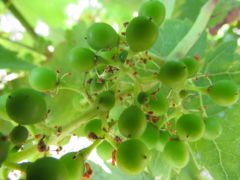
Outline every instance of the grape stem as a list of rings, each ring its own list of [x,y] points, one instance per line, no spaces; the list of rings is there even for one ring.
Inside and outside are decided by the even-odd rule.
[[[113,149],[117,149],[118,147],[118,145],[114,140],[109,134],[105,133],[105,140],[109,143],[115,148]]]
[[[70,123],[63,127],[63,131],[62,132],[58,137],[52,136],[51,137],[48,142],[49,144],[53,144],[62,140],[67,136],[71,134],[72,132],[78,128],[83,124],[90,120],[98,115],[99,115],[103,112],[100,110],[98,110],[96,105],[91,106],[88,110],[83,113],[78,117]]]
[[[208,0],[205,5],[201,8],[200,12],[195,22],[192,27],[186,35],[175,48],[168,56],[167,59],[170,60],[179,59],[184,57],[197,41],[200,37],[202,33],[203,33],[214,10],[218,2],[218,0]]]
[[[3,166],[8,167],[8,168],[18,170],[22,172],[23,173],[24,173],[24,169],[19,165],[21,164],[14,163],[7,161],[6,160],[3,164]]]
[[[35,49],[32,47],[22,43],[21,42],[13,41],[12,40],[8,38],[3,36],[3,34],[2,36],[0,32],[0,39],[4,41],[6,41],[13,44],[23,48],[34,53],[36,53],[42,56],[46,56],[45,55],[39,52]]]
[[[97,139],[99,140],[96,140],[89,146],[85,148],[80,150],[77,154],[77,155],[81,155],[86,161],[87,158],[93,150],[94,149],[104,140],[101,139]]]
[[[71,135],[72,132],[78,128],[84,123],[85,123],[100,114],[103,113],[101,110],[97,110],[96,106],[93,106],[91,107],[80,115],[79,117],[72,121],[63,128],[62,133],[58,136],[56,136],[52,135],[47,142],[48,144],[53,145],[51,144],[56,144],[62,140],[67,136]],[[16,153],[9,153],[8,157],[6,161],[11,162],[18,162],[26,159],[31,156],[31,157],[39,153],[37,150],[37,144],[35,144],[33,145],[27,149],[24,150]]]

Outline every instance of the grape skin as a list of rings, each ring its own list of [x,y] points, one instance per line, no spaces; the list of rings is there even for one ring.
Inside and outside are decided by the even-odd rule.
[[[97,154],[105,161],[106,161],[112,158],[112,153],[114,149],[112,145],[110,144],[105,140],[95,149],[97,150]]]
[[[221,80],[223,81],[219,81],[214,84],[209,88],[209,92],[208,92],[210,97],[213,101],[214,102],[218,105],[223,106],[227,106],[235,104],[238,101],[239,97],[239,91],[237,85],[233,82],[229,80]]]
[[[98,50],[109,48],[112,48],[118,45],[119,37],[115,30],[109,25],[105,23],[99,22],[101,23],[95,23],[90,26],[87,31],[87,41],[88,43],[93,49]]]
[[[27,140],[29,134],[27,128],[23,126],[17,126],[15,127],[14,127],[10,133],[10,136],[11,142],[17,145],[22,144]]]
[[[148,18],[144,16],[138,16],[131,20],[126,30],[126,39],[131,49],[136,52],[148,50],[155,42],[157,38],[158,34],[158,29],[156,25]]]
[[[196,141],[200,139],[203,135],[205,131],[205,125],[203,120],[198,115],[192,114],[184,114],[177,120],[176,129],[178,136],[179,134],[180,139],[190,141]]]
[[[148,162],[149,157],[148,156],[149,151],[145,144],[140,141],[140,140],[135,139],[131,139],[123,142],[119,145],[116,156],[117,164],[119,168],[126,172],[130,174],[138,174],[142,172],[146,166]]]
[[[81,179],[83,175],[85,170],[84,161],[83,157],[82,156],[77,154],[77,152],[71,152],[64,155],[60,158],[60,160],[66,167],[68,172],[69,178],[68,180],[77,180]]]
[[[121,114],[118,121],[118,127],[121,134],[126,137],[132,138],[141,136],[145,130],[147,124],[146,121],[144,113],[141,110],[138,106],[134,105],[132,105],[124,110]]]
[[[80,72],[86,72],[90,70],[94,67],[95,63],[95,58],[96,58],[94,53],[89,49],[81,47],[76,47],[70,51],[69,57],[69,61],[72,68]]]
[[[42,94],[34,90],[26,88],[22,88],[14,91],[9,96],[6,103],[6,109],[9,116],[12,119],[19,124],[26,125],[34,124],[43,121],[46,117],[47,111],[47,107],[46,102]]]
[[[148,1],[142,4],[142,5],[139,10],[139,15],[141,16],[145,16],[153,19],[154,23],[156,23],[158,26],[162,24],[165,18],[166,13],[165,6],[160,1],[156,0],[151,0],[153,1]]]
[[[175,141],[169,141],[165,146],[163,151],[163,155],[167,163],[171,166],[175,168],[182,168],[186,166],[189,160],[189,153],[187,147],[185,143],[177,140],[173,140]]]
[[[146,128],[143,134],[140,138],[140,140],[142,140],[145,145],[150,149],[151,149],[155,148],[158,142],[159,134],[158,128],[154,125],[152,123],[148,123]]]
[[[68,174],[67,170],[65,166],[60,160],[50,157],[44,157],[37,160],[28,166],[26,174],[26,180],[64,180],[68,179]]]
[[[186,65],[182,62],[178,61],[168,61],[161,67],[160,72],[160,80],[165,84],[169,86],[173,86],[173,87],[183,83],[187,78],[188,77],[188,73]]]
[[[56,87],[57,83],[57,77],[55,72],[47,68],[43,67],[37,67],[32,70],[29,76],[29,83],[34,89],[42,91],[51,90]]]

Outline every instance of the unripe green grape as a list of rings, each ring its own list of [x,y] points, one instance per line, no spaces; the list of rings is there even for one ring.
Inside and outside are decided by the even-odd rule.
[[[103,134],[102,125],[103,127],[102,122],[102,120],[100,119],[96,119],[89,121],[85,126],[84,133],[85,131],[86,136],[88,136],[92,133],[94,133],[97,137],[101,137]]]
[[[160,130],[159,132],[158,141],[156,147],[157,150],[162,151],[163,151],[164,148],[166,144],[169,140],[170,136],[169,132],[167,131]]]
[[[80,180],[83,176],[85,169],[84,160],[82,156],[81,155],[77,155],[77,152],[71,152],[64,155],[60,158],[60,160],[65,166],[68,172],[68,180]]]
[[[67,180],[68,178],[68,174],[67,169],[63,163],[59,160],[51,157],[44,157],[42,158],[37,160],[28,166],[26,174],[26,180]]]
[[[197,115],[193,114],[184,114],[177,120],[176,129],[177,133],[182,140],[195,141],[199,140],[203,135],[205,131],[205,125],[203,119]]]
[[[34,124],[43,121],[46,117],[47,111],[47,107],[46,102],[42,94],[32,89],[24,88],[15,91],[10,94],[7,100],[6,107],[7,112],[10,118],[19,124],[26,125]]]
[[[21,145],[22,144],[27,140],[29,134],[27,128],[23,126],[19,125],[19,126],[14,127],[10,133],[10,138],[11,142],[17,145]]]
[[[98,155],[105,161],[106,161],[112,158],[112,153],[114,149],[112,145],[105,140],[101,143],[101,144],[97,146],[96,150]]]
[[[184,99],[186,97],[190,94],[189,93],[187,90],[181,90],[179,93],[180,98]]]
[[[145,144],[140,141],[140,140],[135,139],[131,139],[125,141],[120,144],[117,150],[116,157],[118,167],[122,170],[130,174],[138,174],[142,172],[145,168],[147,165],[149,158],[149,152]]]
[[[126,137],[132,138],[141,136],[145,130],[147,124],[146,121],[145,115],[139,107],[135,105],[132,105],[124,110],[121,114],[118,121],[118,127],[121,134]]]
[[[158,27],[154,24],[150,18],[143,16],[138,16],[131,20],[126,30],[126,39],[131,49],[136,52],[148,50],[155,42],[158,36]]]
[[[185,143],[180,141],[174,140],[173,141],[169,141],[165,146],[163,152],[163,154],[164,158],[169,165],[174,168],[182,168],[186,166],[189,161],[189,154],[188,149]]]
[[[57,76],[55,72],[47,68],[43,67],[37,67],[32,70],[29,76],[29,83],[31,86],[33,88],[41,91],[50,90],[56,87],[57,83]]]
[[[115,102],[115,96],[114,92],[109,90],[110,91],[105,91],[100,93],[97,97],[97,102],[100,106],[101,107],[102,107],[108,110],[112,108],[114,106]]]
[[[151,18],[157,25],[161,25],[163,22],[165,18],[166,13],[165,6],[158,0],[150,0],[142,4],[141,8],[140,6],[139,15],[141,16],[145,16]]]
[[[143,134],[140,138],[141,142],[142,140],[144,144],[150,149],[152,149],[157,145],[159,137],[159,132],[157,127],[151,123],[147,123],[147,126]]]
[[[109,48],[112,48],[118,45],[119,37],[115,30],[108,24],[100,22],[101,23],[95,23],[90,26],[87,31],[87,41],[88,43],[93,49],[98,50]]]
[[[140,92],[137,97],[137,100],[139,104],[143,104],[147,102],[148,100],[148,93],[144,92]]]
[[[160,72],[160,79],[164,84],[172,86],[172,85],[176,85],[181,84],[187,79],[188,74],[187,67],[183,62],[177,61],[168,61],[161,67]]]
[[[6,138],[0,133],[0,166],[7,158],[8,154],[10,145]]]
[[[213,140],[217,138],[221,135],[222,131],[222,125],[220,121],[220,119],[214,118],[206,118],[204,122],[205,122],[205,126],[206,128],[204,136],[204,138],[209,140]]]
[[[227,106],[235,104],[238,101],[239,97],[239,91],[237,85],[233,82],[229,80],[221,80],[212,85],[209,89],[209,95],[212,100],[218,105],[223,106]]]
[[[81,72],[86,72],[92,69],[95,65],[95,60],[96,56],[95,55],[90,49],[81,47],[77,47],[73,49],[72,49],[69,54],[69,62],[72,68]]]
[[[188,77],[192,77],[197,74],[198,70],[199,72],[200,65],[198,61],[193,58],[188,58],[190,57],[186,58],[185,58],[181,60],[187,67],[188,73]]]
[[[158,93],[154,95],[150,95],[149,98],[149,100],[147,104],[146,103],[148,111],[150,111],[154,113],[154,114],[159,116],[166,112],[168,109],[168,102],[166,98],[159,92]]]

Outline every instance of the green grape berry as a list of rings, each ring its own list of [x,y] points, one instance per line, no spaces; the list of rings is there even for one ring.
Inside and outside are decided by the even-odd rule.
[[[145,115],[139,107],[135,105],[132,105],[124,110],[121,114],[118,121],[118,127],[121,134],[126,137],[132,138],[141,136],[144,132],[147,124],[146,121]]]
[[[138,16],[131,20],[126,30],[126,39],[131,49],[136,52],[148,50],[155,42],[158,36],[158,27],[152,21],[150,18],[143,16]]]
[[[10,145],[6,138],[0,133],[0,165],[7,159],[9,150],[10,149]]]
[[[101,143],[101,144],[97,146],[96,150],[98,155],[105,161],[106,161],[112,158],[112,153],[114,149],[112,145],[105,140]]]
[[[103,91],[105,92],[101,92],[97,97],[97,102],[100,106],[101,107],[102,107],[108,110],[112,108],[114,106],[115,102],[115,95],[113,91]]]
[[[50,69],[43,67],[37,67],[32,70],[29,76],[29,83],[31,86],[33,88],[37,90],[43,91],[48,90],[50,90],[56,87],[57,83],[57,76],[55,72]]]
[[[59,160],[51,157],[44,157],[42,158],[37,160],[28,166],[26,173],[26,180],[64,180],[68,179],[68,174],[67,169],[63,163]]]
[[[235,104],[238,101],[239,97],[239,91],[237,85],[233,82],[229,80],[222,80],[217,82],[210,87],[208,91],[210,97],[213,101],[214,102],[218,105],[223,106],[227,106]]]
[[[158,141],[156,147],[157,150],[162,151],[163,151],[164,148],[166,144],[169,140],[170,136],[169,132],[167,131],[160,130],[159,133]]]
[[[195,141],[199,140],[203,135],[205,131],[205,125],[203,119],[197,115],[193,114],[184,114],[177,120],[176,129],[177,133],[182,140]]]
[[[169,141],[165,146],[163,152],[163,154],[164,158],[169,165],[174,168],[182,168],[186,166],[189,161],[189,154],[188,149],[185,143],[180,141],[174,140],[173,141]]]
[[[222,127],[221,120],[217,118],[206,118],[204,122],[205,122],[205,126],[206,128],[204,136],[204,138],[209,140],[213,140],[217,138],[221,135],[223,127],[222,129]]]
[[[199,72],[200,65],[198,61],[193,58],[185,58],[181,60],[187,67],[188,73],[188,77],[192,77],[197,74],[198,70]]]
[[[149,1],[148,1],[142,4],[141,8],[140,6],[139,15],[141,16],[145,16],[151,18],[152,18],[152,19],[157,25],[161,25],[163,22],[165,18],[166,13],[165,6],[160,1],[156,0],[151,0]]]
[[[77,152],[71,152],[64,155],[60,158],[60,160],[65,166],[68,172],[68,180],[80,180],[84,174],[85,168],[84,164],[84,160],[82,156],[81,155],[77,155]]]
[[[47,107],[46,102],[42,94],[32,89],[24,88],[15,91],[10,94],[7,100],[6,105],[6,109],[9,116],[12,119],[19,124],[26,125],[34,124],[43,121],[46,117],[47,111]]]
[[[69,60],[70,66],[76,70],[80,71],[81,72],[86,72],[92,69],[95,65],[96,57],[95,55],[90,49],[81,47],[76,47],[70,51],[69,56]]]
[[[93,134],[97,136],[97,137],[101,137],[103,134],[102,125],[103,127],[102,122],[102,120],[100,119],[96,119],[89,121],[85,126],[84,133],[85,131],[85,135],[89,137],[89,135]]]
[[[187,67],[183,62],[177,61],[168,61],[161,67],[160,72],[160,79],[163,83],[167,85],[172,86],[176,85],[181,84],[187,79],[188,73]]]
[[[143,104],[147,102],[148,100],[148,93],[144,92],[140,92],[137,97],[137,100],[139,104]]]
[[[186,90],[181,90],[179,93],[180,98],[184,99],[185,98],[189,95],[189,92]]]
[[[145,145],[150,149],[153,149],[157,145],[159,137],[159,133],[158,129],[155,125],[151,123],[147,123],[147,126],[143,134],[140,138],[140,140],[142,140]]]
[[[138,174],[142,172],[145,168],[147,165],[149,157],[149,153],[148,149],[145,144],[140,141],[140,140],[135,139],[131,139],[125,141],[120,144],[117,150],[116,157],[118,167],[124,171],[130,174]]]
[[[154,114],[159,116],[166,112],[168,109],[168,102],[166,98],[159,92],[157,94],[151,95],[149,96],[149,100],[147,104],[146,104],[148,111],[150,111],[154,113]]]
[[[87,41],[88,43],[93,49],[98,50],[109,48],[112,48],[118,45],[119,37],[115,30],[108,24],[100,22],[101,23],[95,23],[90,26],[87,31]]]
[[[19,125],[19,126],[14,127],[10,133],[10,138],[11,142],[17,145],[21,145],[22,144],[27,140],[29,134],[27,128],[23,126]]]

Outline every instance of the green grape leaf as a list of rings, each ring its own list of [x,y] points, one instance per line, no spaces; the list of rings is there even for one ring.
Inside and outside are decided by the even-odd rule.
[[[150,172],[151,172],[154,177],[158,176],[165,180],[165,179],[169,179],[169,178],[171,174],[171,169],[166,163],[163,158],[162,153],[156,150],[152,150],[151,153],[150,164],[149,162],[148,168]]]
[[[199,57],[203,57],[205,54],[205,52],[207,48],[207,33],[205,32],[203,32],[199,39],[190,50],[187,54],[187,56],[191,56],[192,57],[196,55],[201,56]]]
[[[239,127],[240,121],[239,116],[240,106],[236,105],[219,114],[220,118],[222,118],[223,133],[219,138],[214,141],[201,140],[197,142],[192,144],[192,148],[194,149],[196,157],[200,164],[206,168],[210,172],[211,176],[218,180],[227,180],[225,179],[231,180],[240,178],[240,171],[239,173],[240,165],[240,161],[239,140],[240,134]]]
[[[180,19],[184,19],[186,18],[192,21],[193,22],[197,18],[198,14],[199,13],[201,8],[204,4],[207,1],[205,0],[196,0],[194,1],[190,0],[186,0],[181,6],[179,9],[180,13],[179,17]]]
[[[156,42],[152,48],[151,49],[152,52],[157,55],[161,57],[165,57],[169,55],[170,53],[177,45],[188,32],[190,30],[192,23],[188,20],[182,20],[170,19],[172,20],[167,20],[160,29],[159,32],[159,36]],[[205,32],[200,36],[200,37],[193,47],[190,49],[187,55],[191,56],[196,54],[202,56],[205,52],[207,45],[207,36]]]
[[[114,22],[119,22],[117,23],[122,24],[126,21],[128,21],[133,17],[133,13],[139,10],[137,9],[139,8],[142,1],[140,0],[125,1],[119,0],[110,1],[108,0],[101,0],[102,4],[106,9],[106,14],[102,17]],[[124,14],[123,11],[123,7],[127,7],[124,10]]]
[[[108,163],[104,164],[111,170],[111,173],[110,174],[105,172],[102,168],[93,162],[89,161],[89,163],[91,167],[93,170],[93,176],[92,174],[91,179],[96,179],[113,180],[111,179],[118,180],[150,180],[154,180],[154,177],[153,177],[148,174],[144,172],[138,175],[132,175],[126,174],[120,170],[117,166],[112,166],[112,165]]]
[[[41,20],[47,23],[52,28],[60,27],[64,27],[65,20],[67,19],[66,10],[67,5],[71,3],[72,2],[76,2],[76,0],[53,0],[50,2],[46,0],[39,1],[25,0],[17,0],[19,1],[14,1],[14,4],[19,10],[27,19],[31,24],[36,25],[37,20]]]
[[[205,66],[203,69],[204,72],[211,73],[223,72],[228,71],[229,67],[230,69],[232,64],[233,66],[234,61],[235,53],[237,46],[237,42],[234,40],[220,44],[216,49],[215,49],[209,52],[206,56],[205,62]]]
[[[72,29],[66,31],[65,36],[65,38],[69,45],[73,47],[77,45],[85,47],[86,47],[90,46],[88,45],[86,40],[85,37],[86,37],[87,25],[84,21],[80,21],[80,22],[73,26]]]
[[[1,56],[0,61],[0,68],[4,69],[21,70],[29,70],[33,68],[34,66],[34,65],[21,59],[17,56],[17,53],[7,49],[2,46],[0,46],[0,52]]]

